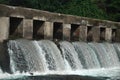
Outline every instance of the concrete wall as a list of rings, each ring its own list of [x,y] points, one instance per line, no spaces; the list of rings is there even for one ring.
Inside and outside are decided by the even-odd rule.
[[[112,42],[114,37],[114,41],[120,42],[120,24],[119,22],[115,22],[104,20],[94,19],[82,17],[75,16],[62,14],[57,13],[53,13],[45,11],[38,10],[26,8],[19,7],[15,7],[3,5],[0,5],[0,40],[1,42],[7,39],[25,38],[28,39],[47,39],[51,40],[55,39],[66,40],[71,41],[69,40],[76,41],[91,41],[100,42],[102,37],[103,37],[105,42],[106,41]],[[104,31],[100,30],[104,27]],[[54,24],[57,23],[57,25]],[[115,29],[117,30],[112,30]],[[54,31],[57,30],[59,31]],[[59,24],[60,22],[60,26]]]
[[[9,18],[7,17],[0,17],[0,42],[4,40],[8,39],[9,33]]]

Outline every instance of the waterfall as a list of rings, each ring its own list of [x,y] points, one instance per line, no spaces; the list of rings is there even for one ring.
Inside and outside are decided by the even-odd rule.
[[[82,66],[80,60],[78,58],[77,52],[75,50],[72,44],[66,41],[61,42],[59,43],[60,45],[61,51],[62,49],[62,54],[65,60],[68,62],[69,66],[71,66],[71,69],[75,70],[80,69],[82,69]]]
[[[120,62],[120,43],[117,43],[113,44],[113,45],[118,55],[119,59]]]
[[[9,53],[10,57],[10,61],[11,69],[13,73],[17,71],[33,72],[38,71],[42,72],[46,70],[47,69],[46,66],[45,62],[46,64],[44,57],[43,59],[42,49],[38,46],[36,41],[20,40],[13,41],[15,40],[11,41],[9,41],[8,46]]]
[[[85,67],[84,68],[88,69],[93,68],[100,68],[100,64],[98,60],[97,56],[93,49],[86,43],[80,42],[73,42],[73,44],[75,48],[76,52],[77,51],[79,58],[79,60],[83,63],[81,64]]]
[[[96,53],[96,54],[98,57],[100,63],[102,67],[108,68],[112,67],[116,67],[120,65],[119,59],[118,58],[117,53],[113,45],[114,44],[106,43],[89,43],[89,45],[93,48]]]
[[[45,59],[46,59],[48,66],[49,70],[64,70],[65,69],[64,62],[64,61],[60,52],[58,48],[57,49],[57,45],[54,45],[56,44],[51,41],[45,40],[40,40],[42,41],[38,41],[39,46],[41,47],[44,52],[41,54],[43,54]]]
[[[10,58],[10,68],[13,73],[18,72],[16,71],[25,72],[42,72],[57,71],[61,72],[68,71],[79,71],[84,69],[85,70],[96,69],[107,68],[120,67],[120,44],[116,43],[93,43],[77,42],[73,42],[71,43],[66,41],[62,41],[58,43],[58,45],[57,46],[54,42],[47,40],[33,41],[27,40],[11,40],[7,43],[8,47],[8,51]]]

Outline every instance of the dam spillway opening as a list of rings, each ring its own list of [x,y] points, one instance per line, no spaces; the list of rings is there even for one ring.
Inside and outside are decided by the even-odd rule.
[[[93,30],[92,26],[87,26],[87,41],[89,42],[93,41],[93,37],[92,28]]]
[[[112,29],[112,42],[115,42],[116,40],[117,30],[116,29]]]
[[[101,41],[105,41],[105,35],[106,29],[104,28],[100,28],[100,39]]]
[[[53,27],[53,39],[56,39],[61,40],[63,37],[63,32],[62,34],[63,28],[63,24],[59,22],[54,22]]]
[[[71,39],[69,40],[74,41],[79,41],[80,31],[80,25],[75,24],[71,24]]]
[[[22,29],[23,29],[22,24],[23,26],[23,19],[22,18],[10,17],[10,24],[9,22],[10,25],[9,34],[11,38],[15,38],[13,37],[18,38],[22,38],[23,33],[22,35],[23,32]]]
[[[44,39],[44,21],[37,20],[33,20],[33,39]]]

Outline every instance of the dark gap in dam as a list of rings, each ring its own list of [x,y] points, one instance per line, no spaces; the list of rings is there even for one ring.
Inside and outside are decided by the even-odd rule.
[[[100,41],[105,41],[105,33],[106,29],[104,28],[100,28]]]
[[[62,40],[63,36],[63,24],[59,22],[54,22],[53,27],[53,39],[55,39]]]
[[[116,40],[116,36],[117,30],[116,29],[112,29],[112,42],[115,42]]]
[[[10,18],[10,23],[9,36],[10,34],[9,38],[13,39],[14,38],[22,38],[23,34],[23,18],[11,17]]]
[[[34,20],[33,23],[33,39],[44,39],[44,21],[36,20]]]
[[[89,42],[93,41],[93,37],[92,26],[87,26],[87,41]]]
[[[71,37],[70,36],[71,39],[69,40],[74,41],[79,41],[80,31],[80,25],[75,24],[71,24],[71,35],[70,33]]]

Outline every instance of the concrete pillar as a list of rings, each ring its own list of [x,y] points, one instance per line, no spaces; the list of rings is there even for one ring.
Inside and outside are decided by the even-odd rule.
[[[4,42],[2,41],[8,39],[9,31],[9,18],[7,17],[0,17],[0,42]]]
[[[93,32],[93,41],[95,42],[99,42],[100,40],[100,30],[99,26],[95,26],[95,28],[94,26],[92,30]]]
[[[63,40],[65,40],[70,41],[70,34],[71,28],[71,24],[63,24]]]
[[[80,28],[80,41],[86,41],[87,37],[87,26],[83,25],[81,25]]]
[[[105,40],[109,42],[111,41],[112,37],[112,29],[110,28],[106,28],[105,35]]]
[[[53,39],[53,22],[45,22],[44,25],[44,39],[54,40]]]
[[[24,19],[23,22],[23,37],[27,39],[32,39],[33,33],[33,20],[29,19]]]
[[[120,42],[120,29],[117,29],[116,32],[116,41],[119,42]]]

